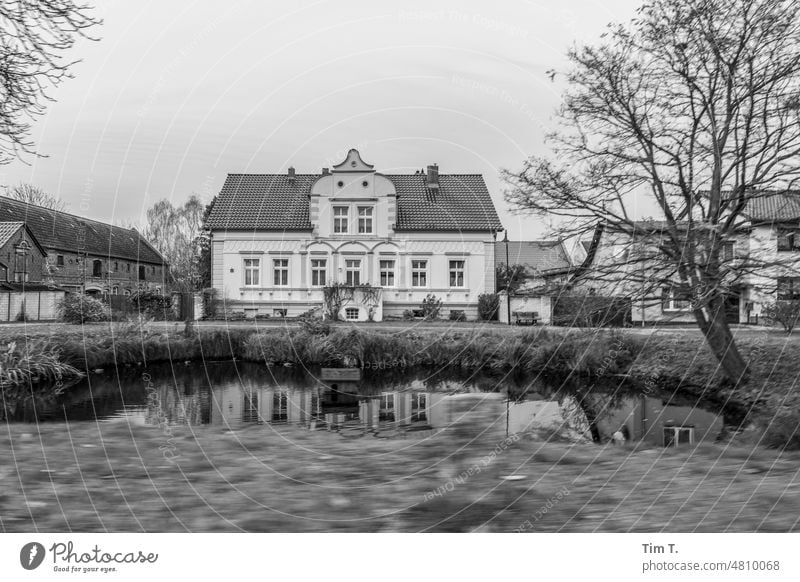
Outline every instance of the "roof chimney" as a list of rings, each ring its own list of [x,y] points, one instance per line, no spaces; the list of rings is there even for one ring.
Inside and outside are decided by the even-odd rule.
[[[427,166],[427,187],[433,189],[439,189],[439,178],[438,165],[434,164]]]
[[[329,174],[329,169],[327,167],[323,167],[322,170],[322,175],[324,176]]]
[[[290,184],[294,184],[296,180],[295,172],[295,168],[293,167],[289,167],[288,170],[288,180]]]

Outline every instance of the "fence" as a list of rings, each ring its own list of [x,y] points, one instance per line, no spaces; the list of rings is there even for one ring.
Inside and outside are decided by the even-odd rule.
[[[65,290],[48,290],[37,291],[22,291],[0,290],[0,322],[54,320],[58,319],[58,305],[65,295]]]

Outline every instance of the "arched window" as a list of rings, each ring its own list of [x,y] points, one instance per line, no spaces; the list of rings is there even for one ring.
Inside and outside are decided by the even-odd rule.
[[[118,295],[119,293],[119,288],[116,286],[115,285],[112,289],[112,294],[114,295]]]

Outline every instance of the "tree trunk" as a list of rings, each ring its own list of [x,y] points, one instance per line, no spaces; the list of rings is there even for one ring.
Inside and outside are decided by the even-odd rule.
[[[736,386],[746,380],[747,365],[738,350],[734,342],[730,327],[727,321],[724,306],[724,298],[721,294],[711,300],[708,305],[708,314],[697,308],[694,313],[696,319],[708,345],[719,362],[727,378]]]
[[[593,406],[588,400],[590,395],[580,393],[576,395],[576,400],[579,406],[585,415],[593,442],[598,443],[602,440],[598,425],[598,415]]]

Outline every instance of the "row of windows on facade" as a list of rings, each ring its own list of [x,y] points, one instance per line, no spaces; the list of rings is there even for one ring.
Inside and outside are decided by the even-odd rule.
[[[662,296],[662,307],[664,311],[672,311],[687,310],[692,307],[692,297],[691,292],[685,290],[669,289],[664,289]],[[777,280],[777,292],[776,296],[778,300],[800,300],[800,277],[779,277]]]
[[[103,277],[103,260],[96,259],[92,261],[92,277]],[[146,279],[146,265],[138,265],[138,277],[141,281]],[[65,267],[65,259],[64,255],[56,255],[56,267]],[[113,262],[113,273],[119,273],[120,269],[118,260]],[[131,272],[132,263],[123,263],[125,273],[126,272]],[[151,274],[156,274],[156,266],[151,266],[150,269]],[[74,263],[72,258],[69,259],[70,264]],[[80,262],[80,258],[76,259]]]
[[[244,285],[250,287],[257,287],[261,285],[261,260],[257,258],[244,259]],[[311,259],[311,285],[315,287],[322,287],[329,283],[327,259]],[[411,287],[428,287],[428,260],[411,260]],[[396,287],[396,260],[379,260],[379,286],[384,287]],[[273,275],[273,286],[289,286],[289,259],[273,259],[272,263]],[[354,286],[362,284],[362,261],[358,259],[345,259],[345,284]],[[450,260],[449,265],[449,287],[465,287],[465,260]]]
[[[288,420],[289,399],[287,392],[274,392],[272,398],[271,422],[284,422]],[[242,416],[243,422],[259,422],[259,396],[258,392],[244,393]],[[411,393],[411,415],[409,420],[412,422],[427,421],[427,414],[428,398],[426,393]],[[394,393],[382,393],[380,397],[379,414],[379,421],[396,421],[396,406]],[[318,416],[322,414],[320,399],[315,393],[311,398],[311,415]],[[338,392],[334,390],[333,394],[337,396]]]

